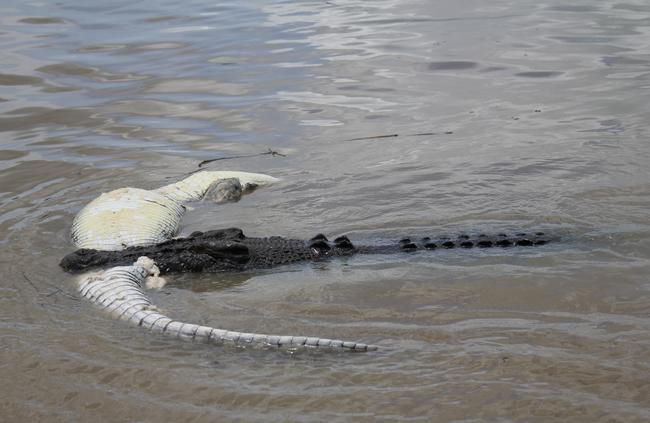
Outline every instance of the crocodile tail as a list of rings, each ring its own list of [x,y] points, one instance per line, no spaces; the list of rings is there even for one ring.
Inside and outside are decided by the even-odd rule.
[[[252,345],[297,348],[326,348],[361,352],[377,350],[376,346],[360,343],[314,337],[272,335],[231,331],[174,320],[159,312],[142,290],[142,285],[148,277],[158,273],[153,261],[142,256],[137,262],[130,266],[113,267],[100,273],[84,277],[79,284],[80,295],[104,309],[118,319],[152,331],[184,340],[198,342],[241,345],[240,346]]]
[[[481,234],[472,236],[463,234],[456,237],[441,236],[436,238],[426,237],[414,240],[410,238],[404,238],[399,241],[399,245],[402,250],[408,251],[422,249],[426,249],[431,250],[440,248],[444,249],[463,248],[486,248],[499,247],[503,248],[516,246],[521,247],[528,247],[544,245],[555,240],[542,232],[535,232],[533,233],[522,233],[510,234],[500,233],[496,235],[489,235]]]

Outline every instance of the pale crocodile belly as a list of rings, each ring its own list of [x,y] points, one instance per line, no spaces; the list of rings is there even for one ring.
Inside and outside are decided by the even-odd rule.
[[[135,188],[123,188],[103,194],[91,202],[80,211],[75,218],[72,226],[71,237],[74,244],[80,248],[116,251],[131,246],[140,246],[156,244],[172,238],[176,233],[185,210],[183,205],[159,193]]]

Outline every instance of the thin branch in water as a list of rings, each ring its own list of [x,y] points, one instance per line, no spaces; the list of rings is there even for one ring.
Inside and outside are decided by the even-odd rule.
[[[46,297],[50,297],[57,294],[61,292],[63,292],[60,288],[56,288],[56,289],[48,294],[46,294]]]
[[[43,294],[36,286],[34,282],[27,276],[25,272],[22,272],[22,276],[39,295],[44,295],[49,298],[58,294],[62,293],[68,298],[75,300],[79,299],[78,298],[51,283],[43,282],[46,285],[55,290],[47,294]],[[43,306],[43,303],[39,303],[39,305]]]
[[[199,163],[198,167],[201,167],[212,162],[223,160],[235,159],[240,158],[253,157],[259,155],[257,154],[254,154],[250,155],[242,155],[223,157],[205,160]]]
[[[22,272],[22,275],[23,277],[29,284],[34,290],[35,292],[40,293],[38,289],[36,287],[34,283],[29,279],[25,273],[26,272]]]
[[[386,134],[384,135],[370,136],[343,140],[346,141],[351,141],[368,140],[377,139],[390,138],[399,137],[399,134]],[[428,136],[439,135],[442,133],[432,132],[426,132],[422,133],[418,133],[401,135],[405,137],[414,136]],[[448,135],[454,133],[451,131],[447,131],[442,134]]]
[[[343,140],[346,141],[351,141],[366,140],[375,139],[386,138],[397,137],[400,135],[398,134],[386,134],[388,135],[369,136],[365,137],[361,137],[357,138]]]
[[[267,152],[246,155],[242,155],[223,157],[205,160],[199,163],[198,166],[200,168],[209,163],[216,161],[243,158],[253,157],[267,155],[285,157],[287,156],[269,148]]]

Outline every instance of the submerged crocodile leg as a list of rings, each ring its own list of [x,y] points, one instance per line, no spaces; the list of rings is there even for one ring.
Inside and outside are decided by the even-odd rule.
[[[184,340],[211,343],[231,343],[237,345],[263,345],[294,348],[301,347],[326,348],[360,352],[377,350],[376,346],[361,343],[304,336],[285,336],[238,332],[198,325],[174,320],[158,312],[155,307],[142,290],[142,286],[149,275],[157,274],[157,269],[151,260],[142,256],[137,262],[130,266],[111,267],[99,274],[85,277],[79,284],[79,291],[81,295],[119,319],[149,330]]]

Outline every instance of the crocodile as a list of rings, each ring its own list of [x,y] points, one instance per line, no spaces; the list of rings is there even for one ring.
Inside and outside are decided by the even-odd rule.
[[[72,225],[71,238],[74,245],[81,249],[77,256],[83,256],[85,251],[94,251],[106,256],[140,248],[151,248],[154,252],[157,245],[164,245],[172,240],[179,230],[181,219],[189,203],[197,201],[212,201],[217,203],[239,201],[243,195],[252,192],[257,188],[276,183],[278,179],[268,175],[233,171],[201,171],[178,182],[152,190],[127,187],[115,190],[101,195],[83,208],[75,217]],[[162,287],[165,282],[155,261],[147,257],[144,250],[137,256],[130,256],[129,260],[111,261],[105,261],[101,265],[113,266],[98,273],[87,274],[78,279],[78,290],[81,296],[118,318],[140,327],[184,340],[234,344],[242,346],[263,346],[297,348],[323,348],[346,351],[362,352],[376,350],[377,346],[356,342],[305,336],[270,335],[232,331],[187,323],[172,319],[159,312],[144,292],[143,287]],[[71,256],[67,256],[62,263],[73,263]],[[231,257],[234,249],[225,248]],[[151,254],[159,260],[164,256]],[[171,260],[172,255],[168,253],[167,258]]]
[[[359,254],[384,254],[455,248],[505,248],[513,246],[537,246],[546,244],[554,239],[541,232],[508,234],[502,233],[492,236],[481,234],[472,236],[464,234],[454,237],[440,237],[404,238],[391,243],[360,245],[353,244],[347,236],[338,236],[331,243],[325,235],[319,234],[309,240],[289,239],[280,236],[264,237],[246,237],[240,228],[230,228],[203,232],[195,232],[186,237],[177,238],[150,246],[133,246],[117,251],[106,251],[91,249],[80,249],[67,255],[61,260],[60,265],[64,270],[71,272],[87,271],[97,267],[127,265],[144,256],[154,260],[161,274],[188,272],[233,272],[274,267],[302,261],[313,261]]]
[[[123,188],[104,194],[92,201],[77,214],[72,225],[72,241],[80,249],[62,258],[60,266],[68,272],[85,272],[100,267],[109,267],[98,273],[86,273],[79,281],[79,294],[119,319],[152,331],[195,342],[222,343],[297,348],[326,348],[347,351],[374,351],[377,345],[316,337],[271,335],[239,332],[182,322],[163,315],[146,296],[143,287],[162,287],[166,281],[159,275],[182,272],[229,272],[272,267],[296,262],[364,254],[406,253],[415,251],[457,248],[500,248],[543,245],[553,239],[540,232],[530,234],[462,235],[453,238],[439,237],[404,238],[394,242],[375,245],[353,244],[347,236],[336,237],[331,243],[322,233],[308,240],[290,239],[278,236],[257,238],[245,236],[241,229],[233,228],[191,233],[188,237],[175,238],[188,203],[201,200],[219,203],[237,201],[257,188],[275,183],[277,179],[267,175],[242,172],[204,172],[194,174],[183,180],[154,190]]]

